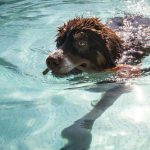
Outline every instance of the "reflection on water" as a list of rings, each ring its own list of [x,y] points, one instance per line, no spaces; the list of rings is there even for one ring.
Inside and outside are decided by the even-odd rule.
[[[54,43],[57,27],[64,22],[69,19],[79,15],[100,17],[104,23],[110,17],[125,15],[124,12],[132,12],[141,13],[146,16],[150,15],[149,0],[128,1],[94,0],[42,0],[1,0],[0,3],[0,92],[0,150],[60,150],[58,149],[77,150],[84,149],[97,150],[101,149],[106,150],[110,149],[123,150],[130,150],[137,149],[148,150],[150,146],[149,141],[150,134],[149,131],[150,118],[149,86],[149,76],[142,77],[131,81],[126,85],[121,81],[117,84],[106,79],[113,75],[104,73],[98,74],[84,74],[61,79],[55,78],[49,73],[48,75],[43,77],[42,72],[45,68],[45,59],[49,51],[55,49],[55,43]],[[144,59],[143,67],[150,67],[150,56]],[[131,84],[133,88],[132,92],[125,89]],[[94,102],[97,102],[93,105],[90,105]]]
[[[120,96],[125,93],[130,91],[131,89],[131,87],[130,86],[120,85],[121,86],[116,86],[107,91],[102,97],[100,101],[94,106],[94,108],[83,117],[75,122],[74,124],[68,127],[62,131],[62,135],[63,137],[68,139],[68,143],[60,150],[70,150],[68,149],[74,150],[78,150],[76,149],[83,150],[87,150],[91,147],[90,146],[92,139],[91,130],[94,123],[98,117],[100,117],[118,98]]]

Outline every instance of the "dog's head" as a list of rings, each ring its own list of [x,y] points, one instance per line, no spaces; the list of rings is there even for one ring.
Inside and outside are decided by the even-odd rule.
[[[103,25],[98,18],[84,18],[80,17],[69,21],[62,26],[58,28],[58,32],[56,41],[56,45],[57,49],[54,52],[50,53],[50,54],[46,60],[46,62],[48,69],[52,71],[52,73],[56,76],[63,77],[64,75],[73,74],[79,73],[83,71],[88,72],[98,72],[108,68],[114,67],[116,59],[119,57],[121,46],[121,41],[117,35],[110,29]]]

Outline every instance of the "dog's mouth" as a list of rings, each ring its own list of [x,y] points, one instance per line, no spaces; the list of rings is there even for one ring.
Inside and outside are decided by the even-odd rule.
[[[49,68],[47,68],[43,71],[43,75],[46,75],[50,70],[53,76],[54,75],[56,77],[62,77],[72,75],[82,74],[80,73],[85,72],[94,72],[97,70],[92,66],[88,64],[90,63],[86,61],[82,61],[82,62],[75,64],[71,63],[74,65],[64,66],[62,66],[61,69],[53,69],[53,70]]]
[[[81,74],[82,72],[82,71],[76,68],[72,69],[71,71],[63,73],[55,71],[51,71],[52,75],[56,77],[66,77],[67,76]]]
[[[84,71],[86,70],[84,69],[88,66],[87,65],[86,63],[82,63],[81,65],[78,65],[70,70],[69,68],[71,67],[68,67],[68,70],[64,71],[66,72],[62,72],[59,70],[54,70],[56,69],[52,70],[48,68],[47,68],[43,71],[43,75],[46,75],[50,70],[53,76],[54,75],[56,77],[62,77],[71,75],[75,75],[80,74]]]
[[[82,58],[78,56],[76,56],[76,57],[70,54],[63,54],[63,51],[61,50],[59,50],[59,53],[57,52],[50,54],[50,56],[46,59],[50,59],[47,61],[46,60],[47,66],[47,70],[46,68],[43,72],[43,75],[45,75],[50,71],[56,77],[62,77],[70,75],[75,75],[84,72],[96,72],[100,71],[101,66],[100,68],[99,66],[94,64],[90,61],[88,59]],[[60,61],[58,61],[58,59],[60,55],[61,57]],[[57,64],[53,64],[56,63],[57,61]]]

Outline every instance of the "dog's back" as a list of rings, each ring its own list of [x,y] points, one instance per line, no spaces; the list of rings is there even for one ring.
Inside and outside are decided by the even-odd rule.
[[[141,57],[148,55],[150,52],[150,19],[146,17],[140,16],[131,15],[127,15],[124,17],[117,17],[110,19],[107,23],[108,26],[115,31],[118,36],[124,41],[124,50],[127,55],[131,55],[129,56],[133,59],[127,59],[128,62],[127,63],[133,63],[131,64],[137,63],[135,64],[140,63]],[[131,60],[133,61],[131,62],[130,60]],[[134,58],[135,56],[135,60]]]

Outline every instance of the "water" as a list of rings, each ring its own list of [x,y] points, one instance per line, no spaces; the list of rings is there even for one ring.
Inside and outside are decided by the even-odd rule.
[[[129,13],[135,13],[150,17],[150,0],[126,0],[114,0],[58,0],[0,0],[0,150],[58,150],[67,145],[67,139],[62,137],[66,137],[73,142],[68,144],[72,146],[66,150],[79,150],[85,149],[90,146],[90,150],[145,150],[150,150],[150,95],[149,91],[150,87],[150,77],[141,77],[135,80],[129,81],[125,88],[122,84],[117,86],[113,84],[103,84],[94,85],[94,82],[99,80],[106,74],[90,75],[85,74],[79,76],[60,79],[55,78],[50,74],[43,77],[42,72],[45,68],[45,59],[49,51],[55,49],[55,43],[54,43],[57,27],[67,20],[76,16],[84,15],[85,16],[99,16],[104,23],[108,18],[116,16],[123,16],[124,12]],[[98,101],[103,95],[105,91],[114,86],[114,89],[104,96],[105,102],[108,102],[104,110],[109,107],[105,112],[102,112],[94,107]],[[143,60],[143,66],[150,66],[150,57]],[[113,101],[115,101],[111,108],[110,106]],[[91,128],[94,121],[93,129]]]

